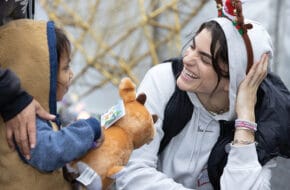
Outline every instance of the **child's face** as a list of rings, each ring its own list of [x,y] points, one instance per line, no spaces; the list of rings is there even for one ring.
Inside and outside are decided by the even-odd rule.
[[[64,95],[65,95],[68,90],[72,80],[73,74],[73,73],[70,67],[70,56],[66,54],[68,53],[63,53],[61,57],[60,56],[60,61],[58,70],[57,87],[57,101],[63,100],[62,99]]]

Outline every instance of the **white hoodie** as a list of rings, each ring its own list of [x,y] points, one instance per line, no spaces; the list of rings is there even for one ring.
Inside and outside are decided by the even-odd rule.
[[[230,101],[230,108],[228,112],[220,115],[211,115],[202,105],[194,93],[188,93],[190,99],[194,106],[194,110],[191,119],[180,133],[172,139],[159,157],[157,156],[160,143],[164,134],[162,128],[165,107],[175,88],[176,83],[173,74],[170,63],[159,64],[148,71],[140,85],[138,91],[143,92],[147,95],[146,105],[150,112],[158,115],[158,120],[155,125],[157,133],[154,139],[149,145],[145,145],[137,150],[133,152],[128,164],[117,176],[116,181],[116,187],[120,190],[177,190],[190,189],[209,190],[213,189],[208,179],[207,170],[207,161],[212,148],[217,140],[220,131],[219,127],[218,120],[232,120],[236,118],[235,111],[235,102],[238,86],[244,78],[247,62],[247,56],[245,47],[241,36],[233,25],[228,19],[222,18],[213,19],[220,24],[224,31],[227,41],[229,59],[230,79],[230,89],[229,93]],[[276,165],[273,159],[262,168],[258,161],[255,144],[251,144],[244,146],[239,146],[229,145],[229,152],[228,161],[221,178],[221,189],[226,190],[246,190],[250,189],[257,190],[259,189],[264,190],[270,189],[271,168]],[[254,54],[254,62],[259,61],[262,54],[266,52],[270,52],[272,57],[272,46],[270,38],[265,29],[258,23],[251,21],[254,27],[248,33],[252,43]]]

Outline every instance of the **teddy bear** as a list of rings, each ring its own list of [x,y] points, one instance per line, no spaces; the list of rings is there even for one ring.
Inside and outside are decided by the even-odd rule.
[[[104,190],[108,189],[113,182],[115,177],[122,169],[126,165],[133,150],[140,147],[145,144],[150,142],[153,138],[155,133],[154,123],[158,120],[156,115],[151,115],[144,105],[146,98],[146,94],[140,94],[136,99],[136,90],[135,85],[130,78],[123,78],[119,85],[119,92],[120,96],[123,101],[125,109],[125,115],[114,123],[108,128],[104,130],[104,140],[100,147],[91,150],[84,156],[78,160],[73,162],[69,166],[70,170],[74,170],[79,175],[77,179],[86,189],[92,189],[96,190],[100,189]]]

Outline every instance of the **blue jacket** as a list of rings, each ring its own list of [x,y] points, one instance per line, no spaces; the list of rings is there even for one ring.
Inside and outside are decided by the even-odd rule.
[[[31,165],[41,171],[45,172],[49,172],[65,166],[65,164],[80,157],[86,153],[92,146],[93,142],[100,137],[101,131],[99,123],[95,118],[91,118],[84,120],[79,120],[66,127],[61,128],[59,131],[54,131],[51,124],[47,121],[38,118],[36,123],[37,127],[37,140],[36,147],[31,150],[31,159],[26,161]]]

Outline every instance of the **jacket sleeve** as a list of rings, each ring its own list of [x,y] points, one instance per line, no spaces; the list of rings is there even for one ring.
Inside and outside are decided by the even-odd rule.
[[[83,155],[91,148],[93,143],[96,139],[100,137],[101,133],[101,128],[98,121],[94,118],[90,118],[86,120],[79,120],[69,126],[62,128],[58,131],[54,131],[50,125],[45,121],[37,118],[37,140],[36,147],[31,150],[31,159],[26,161],[31,165],[41,171],[45,172],[49,172],[57,169],[63,167],[67,163]]]
[[[7,69],[0,69],[0,112],[5,122],[11,119],[24,109],[26,106],[30,104],[33,98],[21,88],[19,79],[18,78],[13,72]]]
[[[24,7],[28,7],[30,9],[29,3],[32,3],[31,0],[29,1],[8,1],[6,0],[6,2],[1,2],[0,5],[0,26],[12,20],[17,19],[26,18],[26,14],[28,17],[28,13],[26,8]]]
[[[139,87],[138,92],[143,92],[147,95],[146,106],[151,114],[157,114],[158,120],[155,124],[156,130],[156,134],[152,142],[141,147],[133,152],[127,165],[127,166],[116,175],[116,188],[119,190],[166,190],[189,190],[181,184],[175,182],[174,179],[167,176],[163,173],[157,169],[158,153],[160,142],[163,136],[162,126],[163,116],[163,105],[168,101],[162,94],[163,89],[160,89],[160,85],[156,84],[156,77],[160,77],[160,74],[154,73],[151,74],[152,70],[149,71],[144,78]],[[166,81],[166,83],[174,84],[174,79],[172,76],[172,81]],[[169,89],[168,85],[163,85],[163,87]],[[174,85],[172,88],[174,89]]]
[[[225,190],[229,190],[236,189],[237,186],[239,189],[248,190],[270,190],[271,188],[270,182],[271,176],[271,169],[276,166],[276,161],[273,159],[271,160],[262,167],[258,160],[255,143],[249,145],[239,146],[231,145],[231,149],[228,157],[228,161],[221,177],[221,189]]]

